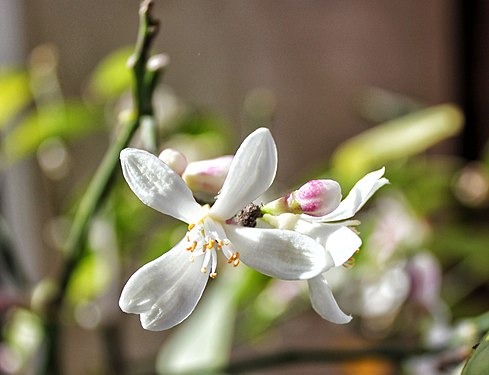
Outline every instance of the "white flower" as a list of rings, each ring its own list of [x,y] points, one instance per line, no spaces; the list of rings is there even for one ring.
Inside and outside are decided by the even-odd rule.
[[[133,191],[146,205],[189,224],[187,234],[176,246],[160,257],[142,267],[132,275],[123,289],[119,303],[124,312],[140,314],[142,326],[149,330],[164,330],[179,324],[193,311],[201,296],[209,278],[216,277],[218,253],[222,252],[229,263],[236,266],[241,262],[267,275],[283,279],[310,279],[332,266],[333,262],[321,245],[309,237],[292,231],[277,229],[260,229],[227,224],[228,220],[269,188],[275,176],[277,161],[276,146],[268,129],[260,128],[246,138],[236,153],[221,191],[213,207],[199,205],[194,199],[191,191],[180,177],[157,157],[141,150],[126,149],[121,152],[121,160],[124,177]]]
[[[292,230],[308,236],[324,247],[326,253],[332,257],[335,266],[340,266],[350,259],[359,248],[362,242],[359,236],[349,227],[359,225],[358,221],[350,220],[355,214],[379,188],[388,183],[387,179],[382,177],[384,173],[384,168],[368,174],[358,181],[344,200],[340,202],[332,212],[319,217],[303,214],[298,215],[287,213],[276,216],[267,214],[262,218],[269,224],[277,228]],[[345,314],[340,308],[335,300],[324,273],[307,280],[309,289],[312,306],[321,317],[332,322],[339,324],[349,323],[351,316]],[[339,202],[341,198],[341,193],[339,189],[337,193],[338,195],[331,200]]]

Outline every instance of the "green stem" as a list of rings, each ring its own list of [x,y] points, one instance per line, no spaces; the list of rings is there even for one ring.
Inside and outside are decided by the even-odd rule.
[[[69,236],[65,245],[66,259],[58,283],[55,295],[47,301],[45,308],[45,361],[38,369],[38,373],[44,375],[60,375],[62,371],[60,352],[61,348],[60,343],[61,330],[60,317],[71,275],[84,255],[85,248],[84,243],[90,221],[103,202],[119,163],[119,154],[129,143],[134,133],[140,125],[142,116],[153,116],[152,98],[156,82],[164,66],[155,69],[148,69],[148,62],[150,58],[150,49],[159,28],[159,23],[151,17],[151,11],[153,4],[153,0],[144,0],[140,7],[140,25],[134,54],[131,60],[131,65],[134,75],[134,94],[136,115],[134,119],[126,123],[113,144],[109,148],[82,198],[75,215]]]

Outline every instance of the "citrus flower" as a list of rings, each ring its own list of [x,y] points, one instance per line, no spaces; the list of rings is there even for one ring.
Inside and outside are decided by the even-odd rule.
[[[328,202],[323,202],[323,206],[328,208],[329,213],[321,216],[314,216],[304,213],[299,214],[287,213],[280,213],[276,210],[284,205],[278,200],[270,203],[270,207],[267,205],[262,208],[263,212],[277,213],[279,215],[265,214],[263,220],[274,227],[294,231],[308,236],[323,246],[324,250],[333,260],[335,267],[340,266],[346,263],[360,247],[362,243],[361,239],[353,228],[360,223],[356,220],[350,220],[377,190],[389,182],[383,176],[385,170],[383,168],[368,174],[358,181],[345,199],[341,202],[341,192],[339,188],[328,189],[326,195],[323,188],[317,189],[318,196],[327,197]],[[335,300],[324,273],[308,279],[309,292],[312,305],[316,312],[324,319],[339,324],[348,323],[352,318],[342,311]],[[336,202],[334,210],[331,206],[331,202]],[[318,202],[314,202],[315,206],[321,206]],[[329,181],[327,186],[334,186]],[[291,208],[286,206],[286,210]]]
[[[265,229],[239,226],[231,219],[250,203],[266,191],[274,180],[277,164],[277,153],[274,141],[268,129],[260,128],[247,137],[236,152],[217,200],[212,206],[198,204],[193,197],[192,192],[179,175],[154,155],[138,149],[126,149],[121,152],[122,173],[130,187],[143,203],[163,213],[188,223],[188,231],[182,240],[165,254],[143,266],[132,275],[123,289],[119,303],[123,311],[140,315],[142,326],[149,330],[164,330],[177,325],[189,316],[200,299],[209,279],[217,276],[218,258],[224,256],[230,265],[237,266],[242,262],[264,274],[285,280],[311,279],[333,265],[332,259],[324,252],[324,248],[312,238],[293,231],[278,229]]]

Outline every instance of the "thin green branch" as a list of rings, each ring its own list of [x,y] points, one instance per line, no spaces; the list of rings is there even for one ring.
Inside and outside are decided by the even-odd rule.
[[[57,375],[62,373],[59,351],[60,331],[60,313],[62,309],[71,275],[84,255],[84,243],[90,221],[103,202],[119,163],[119,152],[128,145],[134,133],[139,128],[142,116],[153,116],[152,98],[156,82],[164,67],[164,63],[157,66],[149,64],[151,47],[159,28],[159,22],[152,18],[151,11],[153,4],[153,0],[144,0],[140,8],[140,26],[134,54],[129,64],[134,74],[134,85],[135,113],[134,118],[126,123],[113,144],[109,148],[81,200],[75,215],[65,247],[66,260],[60,276],[55,294],[46,304],[45,318],[46,356],[44,365],[39,367],[39,373],[46,375]]]

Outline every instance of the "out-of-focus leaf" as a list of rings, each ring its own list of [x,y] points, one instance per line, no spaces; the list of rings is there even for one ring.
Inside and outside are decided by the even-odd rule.
[[[277,324],[281,319],[292,316],[310,306],[309,303],[305,303],[301,297],[302,290],[305,285],[301,282],[259,278],[255,277],[246,292],[255,294],[253,299],[249,301],[239,326],[237,328],[237,334],[238,340],[255,340],[260,336],[269,331],[271,327]]]
[[[391,120],[397,117],[405,115],[414,111],[420,110],[422,106],[420,102],[411,97],[380,88],[376,87],[366,87],[358,96],[357,100],[358,111],[363,118],[374,123],[378,123]]]
[[[487,333],[474,351],[465,365],[462,371],[462,375],[480,375],[487,374],[489,367],[489,333]]]
[[[118,49],[107,56],[97,65],[91,77],[89,84],[89,88],[91,92],[102,99],[106,99],[117,96],[130,88],[132,78],[130,70],[127,67],[127,62],[134,50],[134,46],[129,46]]]
[[[6,152],[10,161],[14,161],[30,155],[34,153],[42,142],[51,137],[60,137],[67,140],[72,139],[86,134],[91,131],[101,128],[102,115],[101,111],[95,108],[89,108],[78,101],[69,103],[56,103],[44,106],[41,111],[32,113],[10,133],[6,136],[5,146]]]
[[[94,299],[102,293],[109,286],[113,276],[111,270],[110,266],[100,254],[96,252],[91,252],[81,261],[71,278],[68,291],[68,296],[71,302],[76,303]]]
[[[463,115],[455,105],[445,104],[415,112],[387,122],[366,131],[350,139],[337,148],[332,158],[332,163],[335,175],[344,176],[349,180],[356,180],[365,174],[383,165],[387,162],[404,158],[417,154],[443,140],[455,135],[461,130],[463,123]]]
[[[102,215],[98,215],[92,220],[88,236],[89,252],[82,260],[71,277],[68,290],[68,295],[71,301],[75,303],[84,302],[95,299],[105,293],[112,283],[119,271],[117,253],[118,247],[113,222]]]
[[[23,308],[18,308],[12,311],[11,310],[10,318],[5,328],[5,341],[12,350],[19,356],[22,363],[20,365],[24,365],[34,354],[41,342],[43,333],[42,323],[40,318],[32,312]]]
[[[389,164],[387,173],[390,180],[394,182],[395,187],[400,188],[405,196],[407,197],[411,207],[421,216],[429,215],[441,209],[445,209],[452,206],[456,203],[453,194],[452,188],[454,175],[461,166],[461,160],[456,158],[436,155],[421,155],[411,158],[406,161],[393,162]]]
[[[28,74],[24,71],[9,69],[0,70],[0,129],[6,125],[9,119],[20,111],[24,107],[27,105],[31,98],[29,87]]]
[[[237,298],[242,289],[247,287],[247,274],[254,272],[247,268],[241,266],[235,269],[229,269],[219,275],[214,285],[208,285],[213,288],[204,295],[196,310],[187,321],[182,324],[162,348],[158,356],[156,366],[158,374],[177,374],[181,373],[210,374],[220,374],[217,370],[226,364],[228,360],[234,333],[234,326],[237,309]]]

